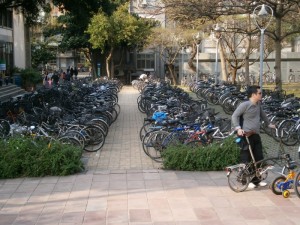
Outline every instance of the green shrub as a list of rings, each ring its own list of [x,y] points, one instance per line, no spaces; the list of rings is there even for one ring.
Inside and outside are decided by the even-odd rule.
[[[70,145],[66,145],[55,141],[51,143],[51,147],[50,148],[45,140],[35,140],[34,143],[30,137],[15,137],[8,140],[0,140],[0,178],[32,177],[50,176],[48,175],[56,176],[60,176],[74,174],[83,170],[83,164],[81,160],[82,152],[79,148]]]
[[[42,79],[43,79],[41,75],[37,70],[31,69],[24,69],[19,73],[21,73],[22,87],[29,90],[33,87],[35,88],[36,85],[40,83],[42,83]]]
[[[227,166],[237,164],[239,161],[240,155],[240,151],[237,145],[232,138],[227,138],[221,146],[220,143],[214,143],[210,145],[204,147],[194,148],[184,145],[172,146],[168,147],[162,154],[163,161],[163,165],[165,169],[169,169],[189,171],[214,171],[223,170]]]

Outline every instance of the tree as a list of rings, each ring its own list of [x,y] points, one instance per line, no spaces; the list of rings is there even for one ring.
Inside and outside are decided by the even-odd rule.
[[[259,60],[259,56],[250,63],[248,58],[252,55],[254,57],[260,44],[258,39],[256,35],[253,35],[253,31],[255,28],[249,22],[249,16],[228,16],[225,18],[224,25],[226,27],[221,33],[215,32],[219,39],[220,45],[220,52],[224,54],[224,58],[226,61],[230,71],[232,78],[232,80],[235,84],[236,80],[237,71],[242,68],[247,68]],[[266,39],[265,41],[264,54],[265,58],[275,49],[270,39]],[[249,85],[249,76],[246,76],[246,84]],[[228,76],[224,76],[222,80],[227,80]],[[244,27],[245,29],[246,26],[249,30],[245,31]],[[249,74],[249,72],[246,73]]]
[[[89,26],[88,27],[87,32],[90,36],[89,40],[93,48],[101,49],[102,53],[106,53],[105,57],[106,59],[106,69],[107,75],[110,79],[113,75],[110,68],[114,50],[118,47],[123,46],[129,47],[141,46],[146,38],[150,33],[150,28],[154,25],[152,21],[148,21],[148,20],[131,15],[128,11],[128,4],[124,4],[117,8],[117,9],[110,17],[106,12],[101,11],[93,17]]]
[[[166,66],[167,70],[167,74],[169,74],[171,80],[174,85],[178,83],[176,74],[175,73],[175,61],[178,56],[178,55],[181,50],[181,46],[183,40],[184,40],[181,35],[183,30],[179,29],[174,29],[162,28],[158,27],[153,29],[152,30],[152,34],[148,37],[146,47],[149,48],[153,49],[159,53],[160,58],[164,63]]]
[[[43,67],[45,63],[56,58],[56,49],[54,50],[48,45],[49,43],[49,41],[45,42],[40,42],[32,43],[31,45],[32,55],[31,53],[32,61],[32,66],[33,68],[37,68],[41,66]]]
[[[22,13],[24,15],[26,24],[29,25],[35,25],[38,20],[41,9],[45,11],[49,11],[49,5],[47,0],[4,0],[0,1],[0,9],[14,9],[18,12]]]
[[[60,51],[75,50],[84,54],[86,58],[93,67],[93,76],[95,76],[96,66],[96,57],[99,61],[99,49],[93,49],[91,44],[89,42],[89,34],[85,32],[87,29],[92,17],[100,10],[110,15],[115,11],[118,5],[119,5],[126,0],[77,0],[75,5],[73,1],[65,0],[53,0],[53,4],[59,8],[64,14],[58,17],[58,23],[56,26],[48,28],[45,33],[47,36],[51,36],[59,34],[62,36],[62,39],[59,46]]]
[[[184,0],[186,1],[178,0],[162,0],[165,5],[167,13],[171,19],[182,23],[201,19],[202,24],[210,20],[217,20],[220,16],[229,15],[233,15],[252,14],[254,8],[261,4],[265,4],[271,7],[274,13],[274,23],[266,30],[265,34],[275,41],[275,62],[276,84],[279,89],[282,89],[281,72],[281,50],[283,41],[290,36],[300,33],[300,27],[299,0],[261,0],[257,1],[251,0],[242,0],[238,1],[228,0],[224,1],[216,0]],[[259,31],[257,28],[255,34],[259,35]]]

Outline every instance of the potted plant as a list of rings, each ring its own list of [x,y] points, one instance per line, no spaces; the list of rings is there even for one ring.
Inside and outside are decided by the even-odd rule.
[[[23,88],[27,91],[34,91],[36,87],[36,85],[42,82],[42,77],[38,71],[33,69],[24,69],[20,71],[22,72],[21,73],[22,87]]]

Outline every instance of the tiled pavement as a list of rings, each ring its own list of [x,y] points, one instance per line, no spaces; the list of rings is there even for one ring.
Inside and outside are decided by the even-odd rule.
[[[130,87],[124,87],[120,94],[121,115],[111,128],[104,149],[99,153],[85,154],[86,160],[88,159],[88,169],[86,173],[63,177],[27,178],[0,180],[0,225],[18,224],[23,225],[43,224],[48,225],[71,225],[76,224],[93,225],[203,225],[252,225],[300,224],[300,200],[293,193],[289,199],[274,195],[268,188],[259,188],[237,194],[228,189],[225,172],[193,172],[171,171],[159,169],[160,165],[153,162],[144,155],[138,139],[138,130],[142,123],[143,115],[138,112],[135,101],[138,93]],[[268,178],[271,182],[273,175]]]

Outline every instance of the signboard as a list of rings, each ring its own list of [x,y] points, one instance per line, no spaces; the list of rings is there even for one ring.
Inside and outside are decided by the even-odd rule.
[[[101,75],[101,64],[99,63],[97,63],[97,77],[100,77]]]
[[[5,63],[1,63],[0,61],[0,71],[5,71],[6,69],[6,64]]]
[[[6,69],[6,64],[4,60],[0,60],[0,71],[5,71]]]

